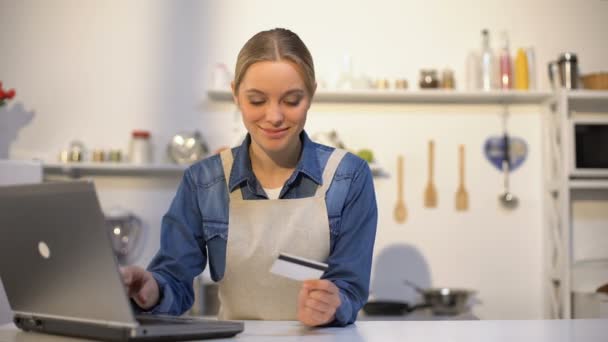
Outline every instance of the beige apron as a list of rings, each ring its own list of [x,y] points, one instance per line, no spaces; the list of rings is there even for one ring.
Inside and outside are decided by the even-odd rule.
[[[330,233],[325,197],[338,165],[347,151],[336,149],[329,158],[323,173],[323,183],[317,190],[313,197],[293,199],[259,200],[243,200],[241,191],[237,189],[230,194],[229,209],[229,224],[224,278],[219,283],[220,310],[218,315],[219,319],[248,320],[297,320],[297,297],[301,286],[300,282],[275,275],[269,272],[279,253],[283,252],[322,262],[326,261],[329,255]],[[221,155],[227,186],[229,181],[233,162],[232,150],[225,150]]]

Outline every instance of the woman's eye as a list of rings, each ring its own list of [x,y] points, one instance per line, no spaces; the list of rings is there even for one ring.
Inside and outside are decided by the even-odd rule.
[[[296,99],[294,100],[285,100],[285,103],[290,106],[294,106],[294,107],[299,105],[301,100],[302,99]]]
[[[249,100],[250,104],[256,106],[260,106],[260,105],[264,104],[265,101],[263,100]]]

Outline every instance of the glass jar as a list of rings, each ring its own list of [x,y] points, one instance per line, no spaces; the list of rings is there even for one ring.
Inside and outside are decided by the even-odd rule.
[[[129,148],[129,161],[133,164],[148,164],[152,162],[152,155],[150,139],[150,131],[136,130],[132,132],[132,136]]]
[[[442,88],[447,89],[455,89],[455,83],[454,74],[452,70],[447,68],[443,70],[442,76],[442,80],[441,84]]]
[[[421,89],[431,89],[438,88],[439,86],[439,81],[437,71],[434,69],[422,69],[420,72],[420,76],[419,85]]]

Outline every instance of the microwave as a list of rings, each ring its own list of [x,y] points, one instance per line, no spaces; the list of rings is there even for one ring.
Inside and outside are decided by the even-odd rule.
[[[571,121],[572,125],[571,130],[572,137],[570,150],[571,156],[570,175],[574,178],[608,178],[608,115],[583,118],[575,118]]]

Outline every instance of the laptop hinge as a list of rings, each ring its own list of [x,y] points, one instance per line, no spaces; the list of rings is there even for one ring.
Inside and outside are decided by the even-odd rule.
[[[66,321],[77,322],[100,325],[104,325],[109,327],[128,328],[134,329],[138,327],[137,323],[122,322],[102,320],[88,319],[56,315],[42,314],[28,312],[14,311],[14,314],[16,318],[27,320],[28,322],[35,323],[45,318]]]

